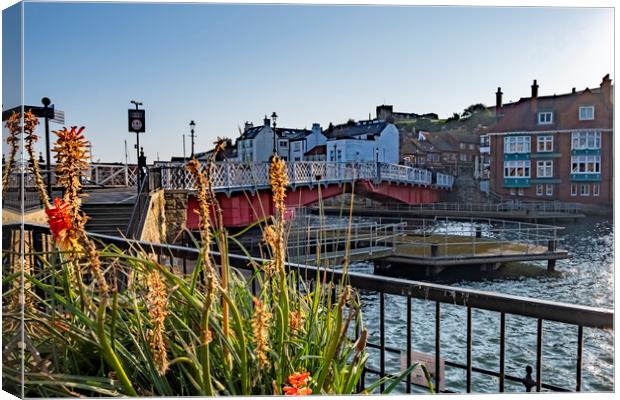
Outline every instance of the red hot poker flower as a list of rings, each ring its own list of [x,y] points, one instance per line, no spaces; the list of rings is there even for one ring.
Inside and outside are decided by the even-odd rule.
[[[71,221],[70,204],[57,197],[54,202],[54,207],[48,208],[45,210],[48,217],[48,220],[51,232],[54,239],[59,248],[66,249],[70,247],[72,243],[69,233],[73,226]]]
[[[312,394],[312,389],[305,387],[300,388],[294,387],[288,387],[288,386],[283,388],[285,395],[290,396],[301,396],[308,395]]]
[[[296,387],[303,386],[307,386],[310,375],[309,371],[304,373],[295,373],[289,376],[288,379],[290,384]]]

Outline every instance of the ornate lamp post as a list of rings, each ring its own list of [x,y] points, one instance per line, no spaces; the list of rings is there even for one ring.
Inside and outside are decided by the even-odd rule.
[[[194,158],[194,145],[195,131],[195,127],[196,125],[194,121],[192,120],[191,120],[189,125],[190,127],[191,145],[191,158]]]
[[[275,111],[274,111],[271,116],[271,118],[273,122],[273,156],[277,155],[276,138],[277,137],[276,130],[276,121],[278,117]]]

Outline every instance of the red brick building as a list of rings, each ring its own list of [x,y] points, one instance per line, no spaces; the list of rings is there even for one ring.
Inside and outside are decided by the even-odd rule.
[[[535,79],[531,89],[531,96],[509,104],[502,104],[501,87],[496,94],[496,123],[490,130],[491,176],[491,190],[505,198],[528,200],[554,200],[611,206],[613,202],[613,84],[607,74],[597,88],[571,92],[566,94],[547,96],[538,96],[538,85]]]

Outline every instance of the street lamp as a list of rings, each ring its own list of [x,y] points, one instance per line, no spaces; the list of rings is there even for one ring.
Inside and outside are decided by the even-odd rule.
[[[273,154],[274,156],[277,155],[276,140],[277,135],[276,132],[276,121],[278,116],[277,115],[275,111],[274,111],[271,116],[273,123]]]
[[[46,154],[47,163],[46,168],[47,192],[49,197],[52,198],[51,170],[50,140],[49,129],[49,115],[45,111],[45,132]],[[51,103],[50,99],[44,96],[41,100],[45,110],[46,111],[48,110]]]
[[[192,120],[191,120],[189,125],[190,127],[191,145],[191,158],[194,158],[194,146],[195,130],[194,130],[196,125],[194,121]]]

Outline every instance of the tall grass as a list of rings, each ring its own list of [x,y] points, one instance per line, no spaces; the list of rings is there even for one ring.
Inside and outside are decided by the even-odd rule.
[[[60,182],[65,184],[65,196],[46,205],[55,246],[49,251],[34,254],[28,248],[26,256],[34,255],[42,267],[23,274],[28,284],[28,305],[4,308],[3,327],[7,328],[23,318],[25,341],[5,349],[3,369],[6,390],[20,394],[22,382],[25,396],[177,396],[319,394],[347,394],[360,392],[359,382],[368,356],[365,351],[367,334],[364,326],[358,294],[345,283],[334,284],[319,276],[306,280],[285,269],[286,223],[283,218],[287,179],[283,161],[274,156],[271,167],[271,184],[277,212],[263,228],[266,248],[271,259],[263,265],[254,265],[254,272],[247,276],[229,266],[228,234],[221,224],[221,214],[208,178],[199,162],[192,160],[187,167],[196,179],[200,206],[201,234],[196,243],[201,252],[191,274],[185,276],[173,266],[161,264],[145,249],[135,246],[129,251],[89,239],[83,230],[87,216],[80,211],[79,182],[87,155],[82,131],[63,129],[55,146]],[[14,273],[3,276],[3,288],[19,279],[18,266],[14,266]],[[3,296],[11,299],[19,286],[14,284]],[[11,330],[3,329],[3,342],[10,343],[12,338],[4,335]],[[211,249],[218,249],[221,255],[215,260]],[[24,382],[19,378],[23,362]],[[258,289],[255,295],[250,289],[254,284]]]

